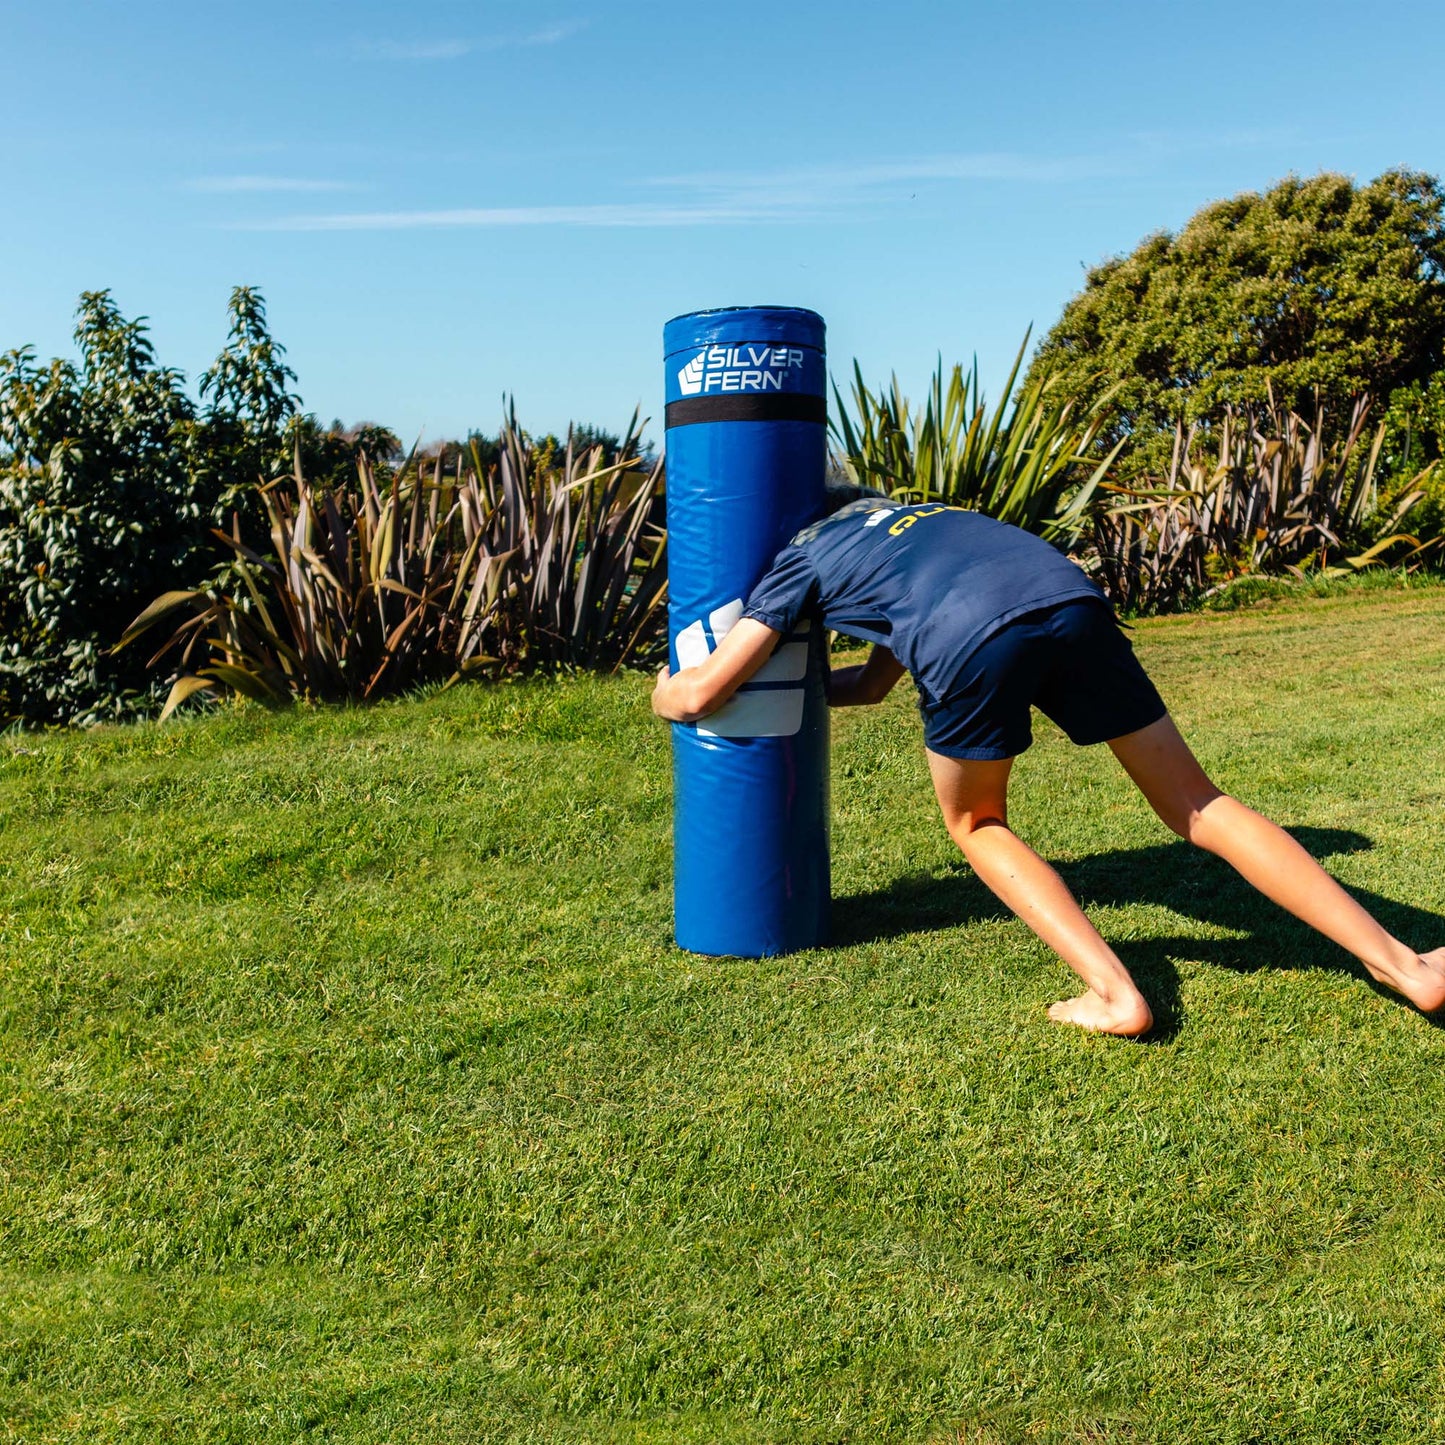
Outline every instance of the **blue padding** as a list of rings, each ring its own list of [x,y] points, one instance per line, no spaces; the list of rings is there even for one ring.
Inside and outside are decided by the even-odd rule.
[[[788,638],[758,680],[719,713],[697,725],[674,725],[675,925],[680,946],[704,954],[764,956],[820,945],[826,940],[829,892],[828,827],[828,720],[824,686],[824,637],[816,627],[803,638]],[[827,434],[821,421],[694,420],[666,432],[671,663],[674,669],[709,652],[781,546],[822,511]],[[787,308],[733,308],[678,317],[666,326],[667,400],[825,393],[824,324],[814,312]]]

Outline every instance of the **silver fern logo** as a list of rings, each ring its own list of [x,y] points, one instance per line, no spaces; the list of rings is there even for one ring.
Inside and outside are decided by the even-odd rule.
[[[713,345],[700,351],[677,372],[678,389],[682,396],[710,395],[715,393],[780,392],[789,389],[789,373],[805,371],[806,357],[802,349],[755,344],[733,346]]]
[[[811,620],[802,619],[759,671],[722,707],[695,725],[698,736],[724,738],[782,737],[796,735],[802,727]],[[743,615],[744,600],[734,599],[680,630],[674,642],[679,671],[702,664]]]
[[[699,394],[702,389],[706,357],[707,353],[703,350],[683,367],[679,371],[677,375],[680,392],[686,396]]]

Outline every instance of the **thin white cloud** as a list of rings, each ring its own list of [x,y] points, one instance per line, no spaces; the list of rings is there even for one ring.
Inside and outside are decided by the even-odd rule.
[[[766,172],[702,172],[653,178],[647,185],[736,196],[801,195],[821,200],[892,185],[934,181],[1000,181],[1053,182],[1096,178],[1122,174],[1135,168],[1137,161],[1122,156],[1092,155],[1041,157],[1005,152],[983,152],[927,156],[875,163],[823,165]]]
[[[357,184],[345,181],[259,175],[228,175],[201,177],[189,182],[189,189],[202,192],[220,194],[257,193],[334,193],[361,189]]]
[[[1153,156],[1184,156],[1209,152],[1274,148],[1286,148],[1297,145],[1304,134],[1297,125],[1263,128],[1230,128],[1205,131],[1141,130],[1131,134],[1129,140]]]
[[[953,183],[1063,183],[1136,173],[1142,164],[1139,155],[1125,151],[1115,155],[1033,156],[1005,151],[931,155],[878,162],[828,164],[763,172],[710,171],[653,178],[641,183],[659,199],[612,203],[399,210],[297,215],[235,223],[232,230],[318,232],[539,227],[647,228],[715,226],[773,222],[802,223],[863,217],[910,198],[913,190]]]
[[[563,42],[587,28],[588,22],[584,20],[573,20],[553,23],[538,29],[517,40],[502,42],[494,48],[502,48],[508,44],[516,44],[526,46],[545,46]]]
[[[715,204],[673,204],[623,203],[610,204],[475,208],[422,211],[418,210],[295,216],[232,224],[228,229],[255,231],[317,232],[477,228],[545,227],[640,228],[716,225],[798,218],[793,208]]]
[[[985,151],[921,155],[876,162],[823,164],[757,172],[706,171],[658,176],[645,185],[703,195],[724,194],[736,200],[784,194],[822,204],[886,188],[933,182],[971,182],[1062,183],[1140,175],[1175,157],[1199,152],[1256,148],[1286,143],[1290,138],[1286,131],[1241,129],[1194,135],[1140,131],[1119,138],[1114,145],[1098,151],[1044,155],[1005,151]]]
[[[446,40],[407,42],[381,40],[359,43],[355,49],[361,57],[393,61],[429,61],[457,59],[469,53],[473,44],[465,40]]]
[[[510,49],[543,47],[561,43],[586,28],[587,21],[574,20],[555,22],[535,29],[469,38],[447,38],[415,41],[375,40],[359,41],[353,49],[356,57],[398,62],[422,62],[455,60],[469,55],[490,53]]]

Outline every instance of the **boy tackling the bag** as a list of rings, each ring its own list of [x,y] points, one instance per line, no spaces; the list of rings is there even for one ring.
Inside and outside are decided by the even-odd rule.
[[[1079,746],[1105,742],[1164,823],[1180,836],[1224,859],[1266,896],[1352,953],[1372,975],[1427,1013],[1445,1007],[1445,947],[1421,956],[1390,935],[1282,829],[1213,786],[1179,733],[1101,593],[1083,571],[1042,539],[958,507],[902,504],[860,488],[831,488],[830,513],[795,536],[751,594],[741,619],[703,664],[671,674],[663,668],[653,694],[653,711],[664,719],[689,723],[716,711],[759,669],[804,612],[820,614],[824,626],[874,644],[865,664],[833,671],[827,683],[830,706],[878,703],[907,670],[918,685],[929,769],[947,829],[981,880],[1082,978],[1087,991],[1050,1007],[1050,1018],[1107,1033],[1137,1037],[1152,1026],[1151,1010],[1118,957],[1096,930],[1055,871],[1007,827],[1007,788],[1013,760],[1031,744],[1030,708],[1037,706]]]

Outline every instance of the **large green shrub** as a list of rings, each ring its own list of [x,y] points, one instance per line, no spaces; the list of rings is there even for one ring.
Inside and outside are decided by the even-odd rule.
[[[1089,272],[1084,290],[1070,301],[1042,345],[1034,367],[1061,378],[1066,391],[1087,399],[1115,387],[1117,396],[1113,436],[1130,436],[1132,466],[1161,472],[1168,466],[1175,425],[1218,420],[1225,405],[1261,405],[1273,398],[1287,408],[1308,409],[1318,394],[1335,413],[1346,414],[1358,395],[1387,396],[1439,367],[1445,335],[1445,195],[1435,177],[1392,170],[1365,185],[1335,174],[1286,179],[1262,194],[1248,193],[1204,207],[1176,234],[1160,232],[1144,240],[1130,255],[1110,259]]]
[[[290,431],[298,418],[299,398],[288,389],[297,377],[284,360],[284,348],[273,339],[267,326],[264,299],[255,287],[236,287],[228,302],[229,334],[220,355],[198,380],[202,410],[186,431],[185,446],[198,490],[207,498],[216,522],[238,507],[248,512],[253,528],[262,520],[252,501],[255,483],[290,469]]]
[[[1386,419],[1387,434],[1386,447],[1401,469],[1419,469],[1445,456],[1445,371],[1439,371],[1399,389],[1391,397]]]
[[[86,723],[136,712],[153,702],[155,684],[134,657],[113,657],[108,650],[138,600],[177,584],[198,567],[205,507],[179,437],[195,415],[177,372],[158,365],[143,320],[125,321],[107,291],[84,294],[75,335],[80,354],[79,365],[58,359],[40,368],[28,347],[0,357],[0,717],[32,723]]]
[[[259,548],[267,544],[267,520],[257,501],[257,483],[287,468],[296,445],[307,458],[323,453],[340,469],[343,445],[320,431],[288,387],[296,379],[267,328],[263,298],[254,288],[238,287],[229,298],[230,336],[215,363],[199,378],[200,407],[185,394],[182,374],[158,363],[143,319],[126,320],[107,291],[84,294],[75,334],[80,360],[37,365],[32,348],[21,348],[0,356],[0,723],[85,724],[144,713],[159,705],[158,680],[135,651],[113,654],[126,622],[160,592],[199,583],[226,553],[209,529],[223,519]]]

